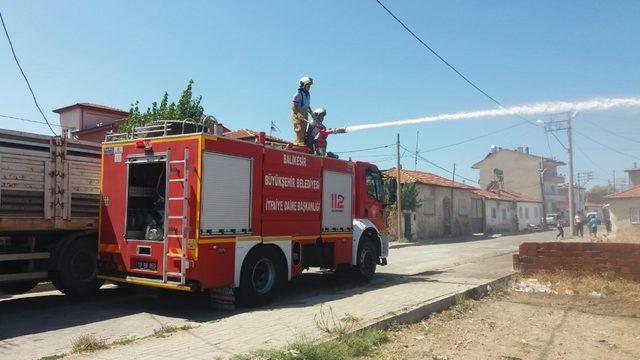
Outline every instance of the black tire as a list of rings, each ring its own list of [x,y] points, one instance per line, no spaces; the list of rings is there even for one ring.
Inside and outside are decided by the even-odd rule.
[[[260,306],[269,303],[278,295],[286,277],[286,272],[279,255],[274,248],[265,246],[259,246],[251,251],[244,260],[241,271],[240,286],[238,290],[238,294],[240,303],[245,306],[250,307]]]
[[[372,241],[368,240],[361,240],[363,241],[359,244],[357,258],[357,265],[355,268],[355,273],[358,279],[362,281],[367,281],[371,279],[375,273],[376,268],[377,264],[377,254],[376,250]]]
[[[3,284],[0,285],[0,289],[9,294],[16,295],[25,293],[33,289],[39,282],[38,280],[24,280],[26,281],[15,282]]]
[[[52,281],[55,287],[66,295],[81,297],[89,296],[95,294],[102,285],[103,281],[97,278],[97,241],[92,237],[85,237],[72,240],[59,256],[56,270],[52,271],[50,275]]]

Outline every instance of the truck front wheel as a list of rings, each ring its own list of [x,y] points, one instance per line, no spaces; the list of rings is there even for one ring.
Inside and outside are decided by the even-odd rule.
[[[58,263],[56,269],[51,274],[51,278],[53,283],[56,288],[67,295],[74,296],[88,296],[94,294],[101,286],[104,281],[97,279],[97,241],[92,237],[84,237],[71,240],[71,242],[58,257]]]
[[[373,242],[369,240],[365,240],[358,246],[356,273],[359,280],[367,281],[371,279],[375,273],[376,269],[377,260],[376,251],[374,247]]]
[[[25,293],[31,290],[38,284],[38,280],[26,280],[24,281],[8,283],[0,285],[0,289],[9,294],[15,295]]]
[[[272,301],[279,291],[284,280],[283,275],[285,271],[282,265],[276,250],[270,247],[261,246],[252,250],[246,257],[242,267],[239,292],[239,299],[242,304],[250,307],[263,305]]]

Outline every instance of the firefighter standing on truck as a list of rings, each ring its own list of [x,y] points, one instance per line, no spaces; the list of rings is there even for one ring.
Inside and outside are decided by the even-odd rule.
[[[309,113],[311,112],[310,105],[310,90],[313,80],[309,77],[305,76],[300,79],[299,83],[299,87],[296,94],[293,99],[292,110],[292,119],[295,136],[294,144],[298,146],[305,146],[307,125]]]

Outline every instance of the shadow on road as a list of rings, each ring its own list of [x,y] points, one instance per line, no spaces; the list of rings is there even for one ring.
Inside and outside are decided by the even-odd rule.
[[[244,308],[228,312],[214,310],[209,307],[209,299],[206,293],[188,293],[147,288],[122,287],[102,288],[96,297],[82,300],[69,298],[58,293],[48,292],[41,296],[17,297],[0,301],[0,312],[2,319],[0,323],[0,340],[77,326],[144,313],[199,322],[210,322],[253,310]],[[429,271],[414,275],[401,275],[389,273],[377,273],[370,282],[362,283],[348,277],[339,276],[329,271],[305,273],[288,284],[279,298],[267,307],[272,309],[304,307],[348,297],[401,283],[418,282],[435,282],[429,277],[441,274],[445,271]]]

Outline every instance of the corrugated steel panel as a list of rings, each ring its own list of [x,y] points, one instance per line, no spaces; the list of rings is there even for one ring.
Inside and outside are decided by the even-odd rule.
[[[323,231],[344,231],[352,227],[352,184],[353,180],[351,174],[341,173],[325,170],[323,174],[322,217],[322,225]]]
[[[238,233],[246,233],[250,231],[252,160],[247,158],[225,155],[209,152],[205,152],[203,158],[201,221],[201,232],[218,234],[222,231],[227,234],[234,231]]]

